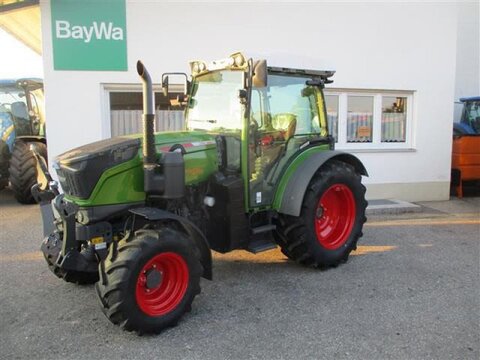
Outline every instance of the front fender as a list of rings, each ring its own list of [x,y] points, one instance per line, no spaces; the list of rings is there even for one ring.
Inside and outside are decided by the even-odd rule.
[[[307,188],[313,176],[322,165],[331,160],[338,160],[350,164],[355,168],[356,172],[365,176],[369,176],[364,166],[358,158],[350,154],[338,151],[330,150],[316,152],[309,154],[307,152],[298,156],[289,166],[277,189],[275,196],[274,207],[279,213],[295,216],[299,216],[301,211],[304,196]]]
[[[151,221],[165,220],[166,219],[175,221],[179,223],[190,237],[194,241],[200,252],[201,257],[201,261],[204,271],[202,276],[208,280],[212,280],[212,260],[210,248],[206,239],[200,229],[187,219],[162,209],[147,207],[131,209],[130,212],[136,215],[142,216],[144,218]]]

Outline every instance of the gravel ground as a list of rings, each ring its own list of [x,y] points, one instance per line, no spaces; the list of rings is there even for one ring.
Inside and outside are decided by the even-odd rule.
[[[108,322],[100,310],[93,286],[77,286],[62,282],[50,273],[39,251],[42,232],[38,206],[22,206],[15,202],[9,189],[0,192],[0,358],[45,359],[134,359],[319,359],[480,359],[480,296],[479,292],[480,198],[469,198],[438,203],[422,203],[424,211],[420,214],[370,217],[358,250],[347,263],[337,268],[323,271],[304,268],[286,260],[278,249],[255,255],[239,251],[224,255],[214,254],[214,281],[202,280],[202,292],[196,299],[191,313],[186,315],[178,325],[155,336],[140,336],[125,332]]]

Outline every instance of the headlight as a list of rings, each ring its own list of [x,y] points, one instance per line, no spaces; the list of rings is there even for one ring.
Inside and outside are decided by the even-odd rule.
[[[190,63],[192,75],[196,75],[206,70],[207,70],[206,64],[204,62],[200,61],[194,61]]]
[[[199,71],[199,65],[196,61],[194,64],[193,62],[192,68],[192,72],[194,73],[198,73]]]

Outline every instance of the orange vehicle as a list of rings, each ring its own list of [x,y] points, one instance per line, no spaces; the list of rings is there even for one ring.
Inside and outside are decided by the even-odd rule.
[[[452,173],[451,182],[458,197],[463,197],[463,182],[468,181],[480,181],[480,97],[471,97],[469,98],[461,98],[460,101],[464,104],[460,122],[454,124],[452,155]]]

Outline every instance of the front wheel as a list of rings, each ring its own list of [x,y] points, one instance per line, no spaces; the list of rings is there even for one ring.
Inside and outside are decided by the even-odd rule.
[[[202,273],[202,267],[193,243],[181,232],[168,228],[164,228],[157,230],[139,230],[132,237],[111,245],[109,254],[104,262],[100,264],[100,280],[95,286],[102,305],[103,312],[112,323],[120,325],[123,329],[140,333],[157,333],[167,327],[175,325],[185,312],[189,311],[194,298],[200,291],[200,277]]]
[[[0,159],[0,190],[2,190],[6,187],[7,187],[9,183],[8,176],[9,178],[8,166],[8,162],[2,164],[1,157]]]
[[[9,183],[9,179],[8,181],[9,175],[9,166],[10,156],[9,149],[5,142],[4,143],[1,139],[0,142],[0,190],[4,189]]]
[[[47,149],[45,144],[38,142],[30,143],[19,140],[15,142],[14,149],[13,147],[9,171],[10,176],[9,180],[15,197],[17,201],[23,204],[31,204],[35,203],[31,190],[32,186],[37,183],[37,161],[32,151],[29,146],[33,144],[37,150],[46,160],[47,156]]]
[[[365,188],[361,183],[361,177],[351,165],[338,161],[331,161],[326,164],[315,174],[308,187],[304,197],[300,217],[280,216],[276,239],[284,254],[291,259],[301,264],[324,268],[337,265],[347,260],[350,252],[356,248],[357,241],[362,235],[363,224],[366,220],[365,211],[367,204],[365,197]]]

